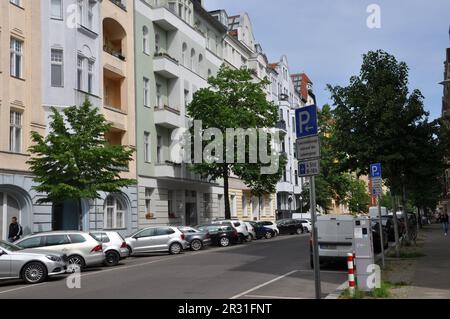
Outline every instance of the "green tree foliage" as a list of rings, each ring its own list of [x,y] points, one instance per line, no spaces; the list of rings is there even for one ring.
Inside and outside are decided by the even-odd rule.
[[[244,69],[233,70],[223,65],[217,75],[208,79],[209,87],[198,90],[195,94],[193,100],[187,107],[188,115],[195,120],[201,120],[204,130],[211,128],[218,128],[223,134],[223,144],[226,154],[232,150],[227,148],[226,133],[227,128],[243,129],[256,128],[275,128],[278,120],[278,107],[274,104],[267,101],[264,89],[270,83],[266,80],[259,82],[253,80],[251,71]],[[228,179],[232,172],[236,175],[258,195],[266,193],[274,193],[276,189],[276,183],[280,180],[286,161],[285,155],[280,157],[279,169],[276,174],[268,175],[261,175],[261,168],[268,165],[260,162],[250,164],[248,159],[250,150],[249,143],[246,143],[247,164],[239,164],[235,157],[235,164],[218,162],[194,164],[191,169],[200,175],[213,179],[223,178],[225,194],[225,218],[230,218],[229,188]],[[232,144],[235,150],[237,149],[237,138]],[[205,141],[204,146],[209,143]]]
[[[81,107],[76,106],[65,109],[62,114],[52,107],[50,131],[46,138],[35,132],[31,133],[33,144],[29,150],[32,156],[28,163],[34,175],[34,181],[39,184],[34,189],[47,195],[39,201],[42,202],[61,203],[68,200],[78,201],[82,199],[92,199],[99,198],[99,191],[114,192],[137,183],[135,180],[120,178],[121,169],[126,168],[131,160],[134,150],[120,145],[112,145],[105,141],[104,136],[112,127],[99,112],[97,108],[93,107],[87,99]]]

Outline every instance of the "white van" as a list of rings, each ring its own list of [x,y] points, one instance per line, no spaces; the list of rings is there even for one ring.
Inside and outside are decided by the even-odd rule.
[[[378,207],[370,207],[369,210],[369,214],[370,218],[374,219],[378,219],[379,217],[379,211]],[[387,207],[381,207],[381,215],[384,216],[388,216],[388,212],[386,208]]]
[[[354,217],[350,215],[324,215],[317,218],[319,254],[320,263],[339,261],[345,261],[348,253],[353,253],[354,222]],[[311,268],[313,266],[312,245],[311,246]]]

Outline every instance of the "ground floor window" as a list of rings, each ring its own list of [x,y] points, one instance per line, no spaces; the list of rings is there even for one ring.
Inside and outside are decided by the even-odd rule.
[[[104,220],[105,218],[104,227],[106,229],[125,229],[125,206],[121,199],[120,199],[115,196],[111,195],[106,198],[105,204],[105,213]]]

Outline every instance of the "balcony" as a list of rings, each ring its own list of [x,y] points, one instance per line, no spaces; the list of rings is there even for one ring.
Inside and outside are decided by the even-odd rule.
[[[178,30],[179,19],[178,16],[167,7],[163,6],[160,7],[153,10],[153,22],[161,28],[166,31],[173,31]]]
[[[183,170],[182,166],[168,162],[164,163],[155,165],[155,177],[160,178],[178,179],[182,179],[184,177]]]
[[[109,55],[120,61],[125,62],[126,60],[125,44],[126,42],[126,32],[122,25],[115,20],[111,18],[105,18],[103,21],[103,51]]]
[[[163,107],[155,107],[154,112],[154,118],[155,124],[168,129],[174,129],[184,127],[186,123],[184,119],[181,115],[180,111],[169,107],[168,105]]]
[[[282,120],[280,121],[278,121],[276,125],[276,128],[280,130],[282,130],[286,132],[287,132],[287,126],[286,121]]]
[[[124,77],[117,73],[113,72],[106,68],[104,70],[103,84],[104,82],[104,105],[109,108],[113,108],[114,109],[123,111],[124,110],[122,98],[122,88],[124,81]]]
[[[158,54],[155,54],[153,65],[155,73],[160,75],[165,78],[170,79],[179,78],[180,71],[179,62],[165,53],[156,53]]]

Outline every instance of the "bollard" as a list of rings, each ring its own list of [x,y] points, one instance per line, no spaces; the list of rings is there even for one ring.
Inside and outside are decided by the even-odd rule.
[[[348,271],[349,293],[353,297],[355,293],[355,282],[354,267],[354,263],[353,261],[354,257],[353,253],[348,253],[347,257]]]

